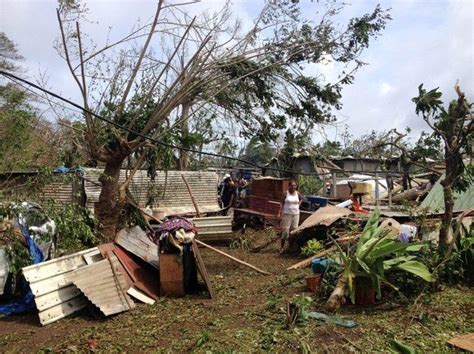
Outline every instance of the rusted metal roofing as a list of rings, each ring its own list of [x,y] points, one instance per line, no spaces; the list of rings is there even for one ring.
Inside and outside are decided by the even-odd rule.
[[[81,309],[87,305],[88,301],[81,292],[68,278],[68,274],[77,269],[87,265],[84,256],[97,252],[97,248],[92,248],[87,250],[26,267],[22,269],[24,276],[29,283],[32,292],[35,298],[35,301],[41,325],[45,325],[65,317]]]
[[[352,211],[346,208],[342,208],[334,206],[328,206],[320,208],[316,211],[309,217],[296,229],[290,232],[295,235],[305,229],[319,225],[329,226],[339,219],[352,213]]]
[[[86,266],[69,273],[66,277],[96,306],[97,306],[102,313],[107,316],[129,310],[135,307],[135,305],[131,298],[127,295],[127,285],[123,274],[119,272],[118,260],[114,255],[108,259],[103,260]]]
[[[154,210],[161,217],[172,214],[182,214],[196,211],[181,175],[185,176],[192,190],[201,212],[214,212],[219,210],[217,188],[217,175],[215,172],[195,171],[158,171],[154,182],[147,175],[147,171],[139,170],[136,173],[129,187],[129,189],[139,206],[143,208],[145,207],[150,197],[153,196],[157,204]],[[84,176],[84,186],[87,199],[87,207],[92,208],[98,200],[101,188],[100,184],[98,180],[102,170],[98,169],[85,169]],[[119,182],[125,181],[128,170],[122,170],[120,175]]]

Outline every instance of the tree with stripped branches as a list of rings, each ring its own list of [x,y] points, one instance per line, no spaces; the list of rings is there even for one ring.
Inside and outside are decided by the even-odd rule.
[[[342,88],[353,82],[355,72],[363,66],[360,56],[371,40],[381,33],[390,17],[379,5],[370,13],[352,19],[342,28],[336,21],[343,7],[331,1],[311,5],[311,11],[322,10],[317,22],[304,18],[302,6],[298,1],[267,2],[249,30],[243,31],[239,22],[233,22],[229,2],[215,13],[204,12],[195,17],[189,14],[190,3],[180,4],[159,1],[152,21],[145,24],[138,24],[127,36],[98,48],[81,30],[81,24],[88,16],[83,4],[76,0],[61,0],[57,13],[60,35],[57,47],[81,93],[84,107],[114,122],[115,126],[102,121],[85,110],[84,147],[90,157],[106,165],[99,181],[102,187],[96,211],[105,239],[112,239],[120,225],[119,216],[125,205],[128,186],[137,170],[157,157],[160,148],[144,136],[171,143],[173,135],[182,138],[190,135],[189,126],[199,116],[209,116],[213,128],[226,121],[233,134],[246,138],[255,136],[267,141],[272,139],[283,130],[309,131],[316,125],[334,121],[333,109],[339,109]],[[339,74],[333,83],[327,80],[316,71],[330,60],[341,66]],[[127,159],[134,163],[125,182],[119,183],[119,172]],[[180,156],[181,168],[186,168],[186,152]],[[312,65],[317,74],[309,75],[306,68]]]

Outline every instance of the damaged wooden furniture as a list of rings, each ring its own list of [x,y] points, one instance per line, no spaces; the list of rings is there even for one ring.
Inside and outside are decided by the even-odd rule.
[[[234,220],[245,219],[249,222],[253,218],[257,218],[262,223],[262,228],[266,228],[267,224],[275,226],[279,226],[281,220],[279,216],[280,211],[281,207],[281,203],[269,200],[269,198],[262,197],[258,196],[250,196],[249,200],[249,204],[248,208],[238,208],[234,209]]]

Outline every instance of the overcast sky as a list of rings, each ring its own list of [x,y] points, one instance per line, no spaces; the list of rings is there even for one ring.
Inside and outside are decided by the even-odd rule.
[[[353,135],[357,136],[371,131],[395,128],[402,130],[409,125],[416,132],[428,130],[423,121],[414,114],[414,106],[410,99],[417,94],[417,86],[423,82],[427,88],[440,87],[446,100],[454,98],[453,86],[457,78],[470,100],[474,101],[474,26],[474,0],[446,0],[419,1],[414,0],[382,1],[383,7],[390,7],[393,19],[378,40],[373,42],[362,58],[368,65],[357,73],[355,83],[343,91],[343,109],[337,113],[341,126],[346,124]],[[53,49],[53,42],[59,33],[55,11],[57,0],[0,0],[0,30],[17,43],[19,51],[25,58],[23,65],[29,77],[34,78],[41,72],[46,72],[49,77],[49,84],[56,91],[79,102],[79,95],[65,64]],[[117,36],[128,32],[138,17],[145,21],[153,15],[157,1],[147,0],[89,0],[88,4],[94,18],[101,21],[102,27],[91,25],[91,34],[97,39],[103,39],[107,26],[112,26],[112,33]],[[264,2],[256,0],[243,0],[233,2],[234,14],[242,19],[243,25],[250,25]],[[366,0],[356,0],[345,10],[344,17],[356,16],[373,9],[378,2]],[[223,1],[214,0],[195,5],[189,10],[195,12],[205,8],[220,8]],[[318,2],[304,1],[305,9],[310,13],[318,6]],[[328,138],[337,138],[339,128],[328,130]],[[331,76],[332,66],[328,65],[322,70],[326,75]]]

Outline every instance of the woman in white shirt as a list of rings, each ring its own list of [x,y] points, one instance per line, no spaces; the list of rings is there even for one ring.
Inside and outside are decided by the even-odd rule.
[[[294,230],[298,227],[299,221],[300,212],[299,208],[303,200],[301,194],[297,190],[297,186],[296,182],[292,180],[289,185],[288,191],[284,195],[282,202],[282,210],[280,210],[280,217],[282,217],[281,224],[282,231],[281,236],[281,242],[280,253],[283,253],[286,240],[288,239],[290,231]]]

